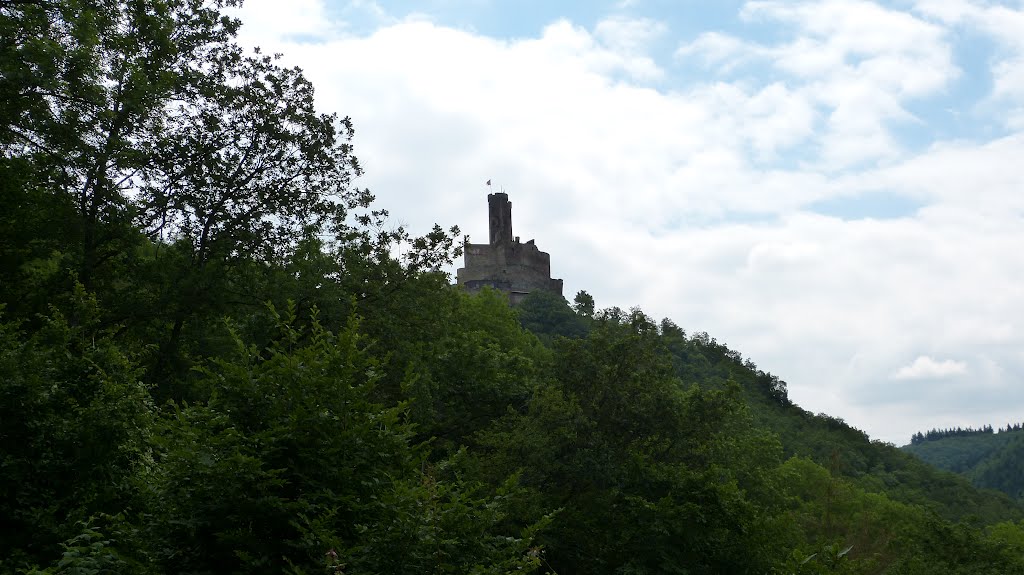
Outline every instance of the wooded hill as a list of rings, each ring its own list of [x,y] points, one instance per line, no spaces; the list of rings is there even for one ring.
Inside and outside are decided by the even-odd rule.
[[[1013,424],[994,432],[990,426],[979,430],[933,430],[925,434],[916,434],[913,441],[901,449],[938,468],[961,474],[978,487],[1000,490],[1019,501],[1024,494],[1024,431],[1019,424]]]
[[[471,297],[452,287],[439,268],[458,256],[458,229],[437,227],[419,238],[392,226],[369,192],[351,186],[358,170],[350,121],[315,113],[312,87],[298,70],[281,68],[274,58],[246,54],[233,43],[238,23],[218,12],[228,2],[189,0],[0,2],[0,446],[0,573],[477,573],[900,573],[1024,573],[1024,511],[1006,495],[979,490],[829,416],[808,414],[789,400],[784,383],[710,337],[632,310],[599,310],[582,293],[576,307],[540,294],[513,310],[493,291]]]

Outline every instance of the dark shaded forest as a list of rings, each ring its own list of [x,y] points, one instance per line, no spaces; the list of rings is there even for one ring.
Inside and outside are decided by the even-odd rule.
[[[42,574],[405,573],[1024,574],[1024,508],[1003,493],[976,489],[963,477],[938,470],[827,415],[807,413],[789,400],[784,382],[705,333],[690,334],[668,319],[657,321],[638,309],[599,309],[585,292],[574,303],[539,292],[513,310],[499,292],[466,295],[440,270],[460,255],[459,229],[437,226],[420,236],[393,223],[368,190],[358,188],[353,121],[315,111],[312,86],[298,69],[282,67],[275,56],[245,52],[234,41],[239,23],[221,13],[233,0],[0,0],[0,508],[0,572]]]

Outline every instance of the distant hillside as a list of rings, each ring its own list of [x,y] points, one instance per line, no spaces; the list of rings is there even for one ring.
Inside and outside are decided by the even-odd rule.
[[[978,487],[997,489],[1019,500],[1024,494],[1024,430],[1020,426],[1008,427],[995,434],[991,429],[965,432],[931,432],[927,435],[917,434],[911,444],[904,446],[903,450],[938,468],[961,474]]]

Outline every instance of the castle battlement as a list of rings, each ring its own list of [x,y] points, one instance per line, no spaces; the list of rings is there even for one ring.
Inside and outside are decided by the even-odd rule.
[[[506,193],[488,194],[489,220],[489,244],[465,243],[464,248],[465,267],[457,269],[457,284],[472,292],[487,286],[508,293],[511,304],[516,304],[532,291],[548,291],[562,295],[563,280],[550,278],[550,255],[539,250],[532,239],[523,244],[518,237],[513,236],[511,218],[511,204]]]

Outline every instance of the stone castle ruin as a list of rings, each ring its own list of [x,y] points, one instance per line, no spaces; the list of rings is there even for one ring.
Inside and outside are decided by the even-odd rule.
[[[532,239],[524,243],[512,235],[511,204],[506,193],[488,194],[489,218],[489,244],[466,243],[464,247],[465,267],[457,269],[457,284],[472,292],[478,291],[485,286],[508,293],[510,304],[516,305],[532,291],[547,291],[562,295],[563,280],[550,278],[550,255],[539,250]]]

